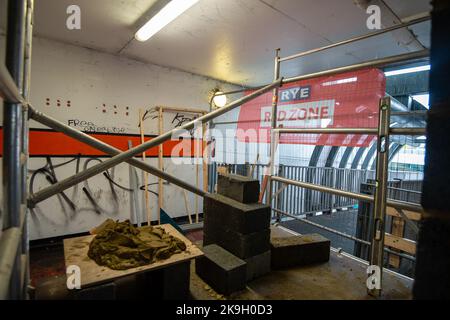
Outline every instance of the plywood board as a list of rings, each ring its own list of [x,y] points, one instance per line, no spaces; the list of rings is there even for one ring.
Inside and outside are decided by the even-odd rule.
[[[402,219],[398,217],[392,217],[392,230],[391,228],[392,235],[399,237],[403,237],[404,233],[405,225],[405,221]],[[399,268],[400,266],[400,259],[399,255],[389,254],[389,264],[395,268]],[[394,251],[398,251],[399,250],[393,249]]]
[[[100,266],[94,261],[89,258],[87,254],[89,249],[90,241],[96,236],[92,235],[67,239],[64,240],[64,254],[66,267],[70,265],[76,265],[80,267],[81,273],[81,287],[83,288],[97,284],[113,280],[117,278],[133,274],[150,271],[162,268],[187,261],[203,255],[203,252],[190,241],[169,224],[160,225],[169,234],[176,237],[181,240],[186,244],[186,251],[173,255],[168,259],[155,262],[151,264],[126,270],[113,270],[105,266]],[[138,229],[144,229],[149,227],[143,227]]]
[[[415,241],[403,238],[387,233],[385,233],[385,238],[384,242],[385,246],[387,246],[403,251],[412,255],[416,255],[416,243]]]
[[[422,215],[421,213],[405,210],[403,210],[404,214],[411,220],[415,221],[419,221],[422,219]],[[395,217],[403,218],[396,208],[388,207],[386,209],[387,216],[388,215]]]

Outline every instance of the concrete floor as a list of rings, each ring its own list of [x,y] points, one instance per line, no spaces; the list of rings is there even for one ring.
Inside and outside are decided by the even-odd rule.
[[[318,265],[274,271],[249,283],[245,290],[224,298],[240,300],[264,300],[268,299],[279,300],[365,300],[374,298],[367,296],[365,282],[365,266],[347,257],[332,252],[328,263]],[[411,299],[412,282],[397,277],[385,272],[383,282],[383,291],[381,299],[396,300],[404,300]],[[191,270],[191,293],[194,299],[205,300],[223,298],[211,289],[194,273],[194,266]]]
[[[235,293],[229,297],[225,297],[215,292],[201,279],[195,273],[195,262],[192,261],[190,290],[192,299],[207,300],[234,299],[239,300],[262,300],[267,299],[282,300],[341,299],[357,300],[374,299],[367,295],[365,286],[366,274],[366,265],[359,261],[352,259],[347,256],[331,252],[330,261],[322,264],[274,271],[249,283],[244,291]],[[42,248],[38,250],[32,250],[31,262],[31,273],[33,284],[37,286],[38,291],[50,291],[55,290],[54,285],[43,285],[50,280],[59,278],[63,288],[65,283],[64,260],[61,246],[53,246],[49,248]],[[411,299],[412,281],[385,271],[383,282],[383,293],[381,299]],[[187,236],[201,248],[202,230],[190,232]],[[285,231],[277,228],[272,230],[272,234],[277,236],[290,235]],[[44,292],[43,297],[52,299],[51,293]]]
[[[278,300],[360,300],[375,299],[367,295],[366,283],[366,265],[358,259],[353,259],[347,255],[342,255],[332,251],[330,255],[330,260],[326,263],[308,266],[273,271],[266,275],[249,283],[244,290],[227,297],[223,297],[210,288],[206,283],[195,274],[195,262],[191,268],[191,293],[193,298],[202,300],[219,299],[254,300],[263,300],[267,299]],[[383,275],[383,291],[380,299],[387,299],[406,300],[412,298],[412,281],[407,278],[385,271]],[[272,235],[281,236],[289,236],[290,234],[280,228],[272,228]],[[196,245],[201,246],[201,242],[197,241]]]

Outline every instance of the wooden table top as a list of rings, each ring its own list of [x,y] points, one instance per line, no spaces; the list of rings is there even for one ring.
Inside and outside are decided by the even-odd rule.
[[[203,255],[203,252],[173,227],[169,224],[159,226],[169,234],[178,238],[186,244],[186,250],[180,253],[172,255],[169,259],[161,260],[147,265],[125,270],[114,270],[104,266],[100,266],[93,260],[88,257],[89,244],[95,235],[64,239],[64,252],[66,268],[71,265],[75,265],[81,268],[81,288],[82,288],[110,281],[120,277],[138,273],[151,271],[187,261]]]

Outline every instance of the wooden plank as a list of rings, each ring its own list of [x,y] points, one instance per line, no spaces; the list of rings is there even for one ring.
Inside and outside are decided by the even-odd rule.
[[[264,197],[268,182],[269,178],[269,175],[264,175],[261,187],[261,191],[260,193],[258,202],[261,203],[263,203]]]
[[[145,170],[144,173],[144,184],[145,200],[145,204],[147,220],[148,225],[152,224],[151,223],[151,214],[149,202],[148,181],[148,174]],[[145,138],[143,124],[143,117],[144,113],[142,109],[139,109],[139,117],[140,121],[139,121],[141,140],[141,144],[145,143]],[[142,154],[142,158],[143,162],[146,162],[146,154],[145,150]],[[137,214],[141,215],[141,212]]]
[[[406,239],[387,233],[385,233],[385,238],[384,242],[385,246],[391,247],[413,255],[417,254],[416,253],[416,242],[412,240]]]
[[[195,219],[196,223],[199,223],[199,204],[198,206],[199,200],[199,195],[195,194]],[[199,188],[199,171],[200,165],[198,159],[198,157],[196,160],[197,162],[195,166],[196,166],[196,188]]]
[[[185,207],[187,215],[188,215],[189,223],[192,224],[192,220],[190,210],[190,205],[188,199],[188,197],[186,189],[182,189],[182,190],[184,197]]]
[[[208,192],[208,161],[209,156],[207,146],[206,136],[207,130],[207,125],[203,123],[202,130],[202,131],[203,150],[205,150],[205,153],[202,158],[203,160],[203,165],[202,163],[203,169],[203,191]]]
[[[274,155],[275,153],[276,154],[278,148],[279,142],[279,134],[275,136],[274,146],[274,154],[271,153],[270,159],[263,179],[263,182],[261,187],[261,191],[259,197],[259,203],[263,203],[266,190],[269,184],[271,172],[270,171],[272,161],[274,161]],[[271,199],[270,201],[269,199],[269,205],[270,203]]]
[[[66,267],[70,265],[76,265],[80,267],[81,273],[81,286],[82,288],[110,281],[123,276],[150,271],[162,268],[187,261],[203,255],[201,250],[169,224],[160,225],[166,232],[176,237],[185,243],[187,248],[184,252],[176,254],[165,260],[157,261],[151,264],[126,270],[113,270],[107,267],[98,265],[95,261],[90,259],[87,255],[90,243],[95,236],[93,235],[67,239],[64,240],[64,249],[65,263]],[[148,228],[148,226],[139,228],[142,229]]]
[[[398,217],[392,217],[392,226],[391,231],[392,235],[400,237],[403,237],[404,234],[405,222],[404,220]],[[402,258],[397,255],[393,254],[389,254],[389,263],[392,267],[396,268],[400,268],[401,259]],[[394,251],[398,251],[397,249],[393,249]]]
[[[251,165],[248,175],[249,178],[253,178],[253,176],[254,170],[259,161],[259,155],[260,157],[259,153],[258,153],[254,163]]]
[[[164,200],[163,202],[164,197],[163,180],[160,178],[158,178],[158,208],[157,212],[158,220],[158,224],[161,224],[161,209],[164,204]],[[158,166],[159,170],[164,170],[163,157],[163,144],[158,145]],[[158,119],[158,127],[159,135],[162,135],[164,130],[163,125],[163,111],[162,107],[159,108]]]
[[[228,170],[226,166],[219,166],[218,165],[217,170],[218,175],[227,176],[228,176]]]
[[[204,110],[199,109],[189,108],[180,108],[163,106],[159,106],[155,108],[159,111],[159,135],[164,134],[163,127],[163,112],[181,112],[193,114],[198,114],[203,115],[209,112]],[[160,210],[163,206],[163,185],[162,178],[158,180],[159,189],[158,212],[160,212]],[[163,147],[164,146],[160,145],[158,155],[159,155],[158,159],[159,169],[163,171],[163,158],[162,160],[163,152]],[[205,161],[203,161],[204,189],[207,192],[207,165],[205,165]],[[198,205],[199,197],[200,196],[196,195],[195,203],[195,207],[196,223],[200,222],[199,221],[199,214]],[[206,125],[203,125],[202,127],[203,147],[203,151],[206,147],[205,136],[205,131]],[[196,187],[198,187],[199,181],[199,163],[196,166]],[[190,223],[192,223],[192,219],[190,213],[188,214]],[[204,172],[206,167],[206,173]]]
[[[422,215],[421,213],[405,210],[403,210],[404,214],[411,220],[415,221],[419,221],[422,219]],[[398,211],[398,209],[391,207],[387,207],[386,214],[391,216],[396,217],[402,218],[401,214]]]

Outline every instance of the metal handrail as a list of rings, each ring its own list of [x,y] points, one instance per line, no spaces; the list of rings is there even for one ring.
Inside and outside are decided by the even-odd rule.
[[[335,229],[324,226],[319,224],[297,216],[275,208],[272,209],[272,210],[283,215],[287,216],[299,221],[309,224],[313,226],[327,231],[341,236],[360,243],[370,246],[371,244],[370,242],[353,236]]]
[[[305,182],[297,181],[276,176],[271,176],[271,180],[292,185],[299,187],[313,190],[323,192],[331,193],[337,195],[355,199],[358,200],[373,203],[374,201],[374,196],[359,193],[351,192],[334,188],[319,185]]]
[[[288,179],[276,176],[272,176],[271,179],[275,181],[292,185],[299,187],[313,190],[321,192],[325,192],[358,200],[367,202],[372,203],[374,202],[374,197],[369,195],[347,191],[329,187],[314,184],[305,182]],[[422,206],[413,203],[396,200],[387,199],[387,206],[400,209],[407,210],[415,212],[424,212]]]

